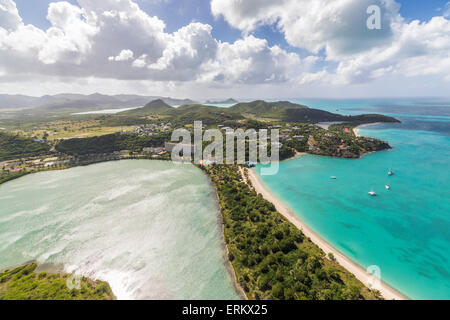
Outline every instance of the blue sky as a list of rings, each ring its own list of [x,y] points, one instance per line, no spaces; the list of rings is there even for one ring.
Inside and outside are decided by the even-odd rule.
[[[230,42],[237,40],[242,35],[240,31],[232,27],[222,18],[215,19],[211,13],[209,1],[205,0],[191,0],[187,1],[173,0],[163,1],[141,0],[137,0],[137,2],[144,11],[151,15],[155,15],[162,19],[166,24],[168,32],[173,32],[193,21],[197,21],[209,24],[213,26],[213,34],[217,39]],[[410,20],[417,19],[422,20],[426,20],[440,14],[448,0],[398,0],[397,2],[401,4],[400,12],[403,17]],[[25,23],[29,23],[44,28],[51,27],[46,18],[49,3],[54,2],[54,0],[15,0],[17,7]],[[276,44],[286,48],[288,46],[282,34],[277,32],[275,28],[268,26],[264,26],[257,30],[254,34],[259,37],[267,39],[271,45]],[[77,5],[77,0],[66,0],[67,2]]]
[[[152,87],[152,93],[164,93],[188,96],[205,95],[213,97],[250,94],[259,95],[261,91],[270,96],[323,95],[325,91],[329,96],[386,95],[448,95],[447,90],[450,80],[449,44],[450,30],[449,16],[436,20],[431,18],[443,15],[450,7],[450,0],[352,0],[339,2],[335,0],[320,0],[325,7],[332,1],[336,1],[342,8],[342,17],[331,16],[320,21],[321,13],[311,14],[316,9],[304,0],[280,0],[267,1],[249,0],[238,2],[231,0],[82,0],[65,0],[73,6],[58,3],[55,7],[52,33],[46,32],[53,24],[46,18],[51,0],[0,0],[0,4],[14,3],[25,25],[31,24],[42,32],[39,36],[35,31],[17,32],[18,37],[28,36],[33,47],[25,54],[21,43],[15,43],[8,52],[2,51],[0,37],[0,57],[5,65],[0,64],[0,77],[3,87],[0,91],[13,91],[19,93],[30,90],[37,94],[70,91],[84,92],[93,91],[111,92],[119,88],[124,92],[147,93],[148,87]],[[87,21],[88,27],[75,11],[84,4],[100,15],[109,10],[122,10],[137,25],[104,25],[108,19],[102,22]],[[369,33],[365,26],[365,9],[372,3],[388,3],[383,10],[383,21],[389,28]],[[131,6],[133,1],[147,14],[147,22],[137,19]],[[404,20],[394,30],[391,24],[397,15],[394,3],[400,4],[399,13]],[[344,19],[353,20],[346,25],[337,26],[329,23],[335,18]],[[295,10],[304,11],[305,24],[298,23]],[[166,27],[161,31],[151,18],[156,16]],[[70,26],[65,26],[60,19],[70,19],[71,13],[75,14]],[[10,42],[19,39],[12,30],[7,29]],[[186,29],[183,35],[175,35],[181,28]],[[276,20],[278,25],[268,24],[267,20]],[[412,20],[418,20],[422,23],[416,27]],[[216,3],[216,16],[211,12]],[[268,6],[258,11],[259,4]]]
[[[231,42],[238,40],[241,36],[242,32],[228,24],[223,17],[213,18],[208,0],[190,0],[186,1],[174,0],[136,0],[140,7],[150,15],[158,16],[166,23],[166,32],[174,32],[193,21],[198,21],[213,26],[212,33],[215,38],[222,41]],[[434,16],[441,14],[442,10],[445,6],[448,0],[398,0],[397,2],[401,4],[400,12],[403,17],[408,20],[413,20],[418,19],[422,21],[430,19]],[[46,17],[49,3],[56,1],[54,0],[16,0],[17,7],[25,23],[30,23],[44,29],[51,26]],[[283,34],[278,31],[275,26],[261,26],[252,33],[257,37],[266,39],[271,46],[276,45],[290,52],[294,52],[303,55],[308,55],[307,50],[291,46],[287,43]],[[326,66],[331,64],[322,62],[317,68]],[[75,5],[78,4],[76,0],[65,0]]]

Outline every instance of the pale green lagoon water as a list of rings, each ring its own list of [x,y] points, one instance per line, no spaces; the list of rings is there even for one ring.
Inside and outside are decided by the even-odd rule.
[[[41,264],[47,263],[61,265],[66,272],[73,272],[94,278],[108,281],[118,299],[238,299],[231,277],[227,271],[215,194],[205,175],[192,165],[177,166],[169,162],[135,160],[105,163],[61,171],[45,172],[30,175],[0,186],[0,270],[36,259]]]

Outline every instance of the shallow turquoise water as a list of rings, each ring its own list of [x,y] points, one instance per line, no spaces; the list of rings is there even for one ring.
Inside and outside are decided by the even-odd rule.
[[[0,269],[22,264],[32,260],[62,266],[64,270],[108,281],[118,299],[238,299],[230,275],[226,269],[218,217],[218,209],[214,199],[215,194],[205,175],[192,165],[178,166],[168,162],[138,160],[105,163],[61,171],[39,173],[23,177],[0,186]]]
[[[432,115],[417,115],[411,118],[411,109],[404,105],[405,109],[395,110],[403,122],[399,125],[377,125],[361,129],[361,134],[380,138],[389,142],[396,149],[369,155],[357,160],[349,160],[309,155],[281,163],[279,173],[274,176],[261,176],[264,183],[304,221],[339,250],[363,267],[377,265],[381,268],[382,279],[409,297],[416,299],[450,299],[450,175],[449,170],[450,148],[450,124],[448,116],[442,116],[438,124]],[[330,110],[339,105],[344,113],[362,113],[348,108],[354,108],[353,101],[343,108],[345,101],[318,101],[316,106],[335,104]],[[368,193],[372,188],[378,193],[379,197],[370,197]],[[395,176],[389,177],[387,172],[392,165]],[[385,183],[393,187],[389,192],[385,188]],[[337,176],[337,180],[331,180],[329,176]],[[379,105],[372,101],[374,109]],[[371,104],[366,102],[365,108]]]

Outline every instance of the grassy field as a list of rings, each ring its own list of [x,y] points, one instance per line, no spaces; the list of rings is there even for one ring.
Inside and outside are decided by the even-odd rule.
[[[80,138],[84,138],[96,136],[100,136],[123,131],[132,131],[134,126],[101,126],[100,121],[96,120],[85,120],[81,121],[69,120],[59,120],[41,124],[37,124],[30,128],[13,130],[13,132],[29,137],[43,138],[47,132],[48,137],[46,138],[50,141],[61,139]]]

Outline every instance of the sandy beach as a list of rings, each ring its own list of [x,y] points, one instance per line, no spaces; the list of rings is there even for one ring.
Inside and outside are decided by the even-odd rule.
[[[300,219],[281,201],[269,191],[260,179],[254,170],[255,169],[248,169],[248,175],[250,180],[256,191],[262,195],[267,200],[273,203],[278,211],[299,229],[327,254],[332,253],[338,263],[350,272],[354,274],[356,278],[366,285],[371,276],[367,271],[341,253],[311,229]],[[382,281],[377,288],[386,300],[407,300],[409,299],[396,290]]]
[[[372,123],[370,124],[365,124],[358,126],[353,129],[353,131],[355,135],[355,136],[359,137],[360,136],[359,134],[359,130],[364,127],[368,126],[382,124],[380,123]]]

